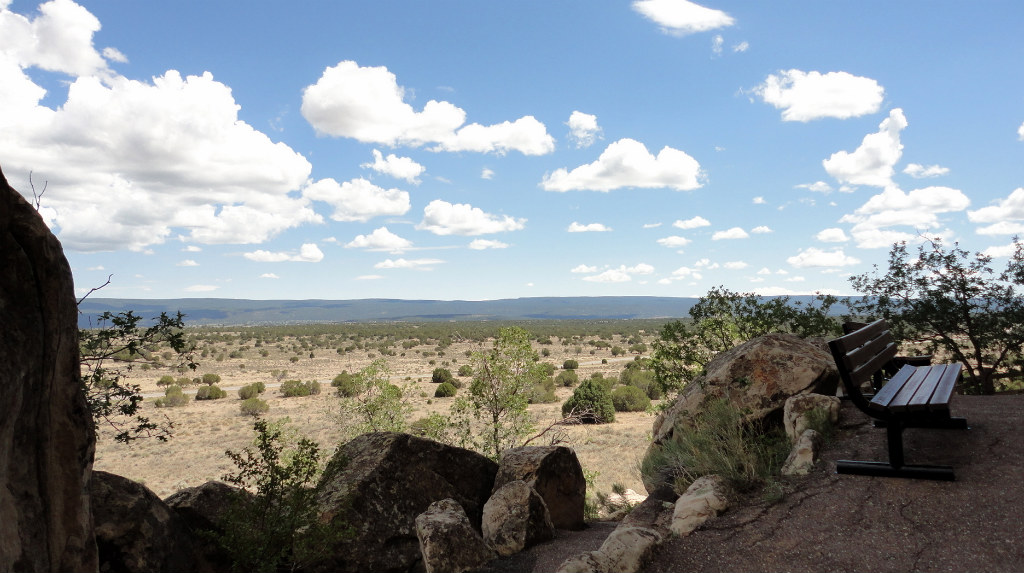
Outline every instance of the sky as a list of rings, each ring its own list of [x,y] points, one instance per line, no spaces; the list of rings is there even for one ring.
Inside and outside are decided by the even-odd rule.
[[[853,293],[848,278],[885,265],[892,243],[934,237],[1004,260],[1015,235],[1024,232],[1024,3],[1017,1],[765,1],[760,0],[480,1],[139,2],[126,0],[29,2],[0,0],[0,166],[11,184],[31,200],[64,246],[80,295],[111,280],[96,296],[124,298],[397,299],[480,300],[540,296],[700,296],[715,286],[760,294]]]

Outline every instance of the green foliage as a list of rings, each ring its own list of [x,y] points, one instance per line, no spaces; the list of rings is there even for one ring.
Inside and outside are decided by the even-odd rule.
[[[572,396],[562,405],[562,417],[574,414],[580,416],[580,421],[584,423],[604,423],[615,422],[615,410],[608,387],[604,384],[603,379],[592,378],[582,382],[574,391]]]
[[[143,398],[139,385],[125,382],[125,378],[136,365],[148,364],[155,365],[159,357],[145,352],[145,348],[158,345],[169,349],[179,360],[178,367],[195,369],[197,365],[193,359],[193,346],[184,333],[183,314],[170,315],[163,313],[151,320],[149,326],[143,326],[144,318],[131,311],[117,313],[105,312],[97,317],[98,327],[78,331],[82,382],[88,405],[97,429],[103,423],[115,429],[115,441],[125,443],[144,437],[154,437],[164,442],[172,435],[173,427],[168,423],[161,426],[139,412]]]
[[[659,340],[655,342],[651,366],[663,393],[677,392],[703,372],[706,365],[715,355],[753,338],[775,332],[790,332],[800,336],[833,336],[840,333],[839,325],[829,314],[830,308],[839,300],[831,295],[817,295],[816,304],[805,304],[801,301],[790,303],[789,297],[761,297],[752,293],[735,293],[721,286],[712,289],[689,310],[690,322],[675,321],[665,324],[661,331]]]
[[[530,404],[549,403],[557,401],[557,397],[555,394],[555,383],[553,377],[547,376],[542,379],[533,385],[529,392],[528,401]]]
[[[789,451],[788,439],[780,429],[764,430],[744,420],[742,412],[726,399],[707,400],[701,410],[692,416],[688,425],[677,425],[672,438],[651,451],[641,464],[641,472],[649,481],[658,482],[667,478],[681,494],[696,479],[705,475],[719,475],[738,491],[745,492],[769,484],[778,473]]]
[[[327,547],[348,532],[335,530],[317,520],[316,491],[313,487],[320,472],[319,445],[303,437],[289,444],[280,425],[257,419],[254,423],[255,438],[254,445],[239,452],[225,452],[237,468],[237,472],[223,476],[224,481],[243,489],[234,498],[227,512],[220,544],[231,557],[233,571],[273,572],[303,569]]]
[[[184,394],[181,387],[177,385],[170,385],[165,390],[165,397],[161,398],[155,400],[154,404],[157,408],[174,407],[178,407],[186,405],[190,397]]]
[[[836,426],[832,421],[828,409],[819,407],[811,410],[804,414],[807,424],[808,429],[811,429],[818,433],[827,445],[833,442],[837,430]]]
[[[437,367],[432,371],[431,381],[436,384],[450,383],[454,380],[454,376],[452,375],[451,371],[446,368]]]
[[[473,372],[472,366],[468,364],[464,364],[459,367],[458,372],[458,376],[465,377],[472,376]]]
[[[332,385],[336,390],[336,395],[340,397],[351,397],[357,395],[361,390],[358,376],[350,374],[346,370],[336,376],[332,381]]]
[[[418,419],[409,425],[409,433],[443,443],[451,443],[451,436],[449,435],[450,427],[448,419],[444,416],[437,413],[433,413],[426,417]]]
[[[573,370],[564,370],[555,377],[555,384],[565,387],[571,387],[576,385],[579,381],[577,373]]]
[[[656,382],[654,372],[637,367],[631,367],[638,362],[632,362],[619,374],[619,383],[625,385],[636,387],[642,391],[652,400],[656,400],[661,399],[662,395],[661,386]]]
[[[239,398],[243,400],[249,399],[254,397],[258,395],[258,391],[254,385],[250,384],[242,387],[238,391]]]
[[[210,373],[204,373],[201,378],[201,382],[208,385],[218,384],[221,380],[221,378],[218,374]]]
[[[611,397],[614,408],[616,412],[631,412],[646,411],[651,405],[650,399],[641,389],[634,386],[618,386],[612,390]]]
[[[304,382],[300,380],[287,380],[280,385],[280,393],[285,397],[302,397],[319,394],[321,390],[319,381],[313,380]]]
[[[454,385],[449,382],[443,382],[437,386],[434,395],[435,398],[443,398],[455,396],[457,392],[457,390]]]
[[[169,386],[175,384],[175,378],[170,375],[163,375],[157,380],[157,385],[163,387]]]
[[[387,431],[404,432],[407,428],[407,419],[413,409],[408,400],[414,385],[410,384],[400,387],[390,382],[391,372],[383,358],[376,360],[355,374],[356,380],[354,384],[360,391],[351,397],[339,396],[339,410],[337,419],[350,435],[354,435],[369,432]]]
[[[212,400],[221,399],[227,396],[227,392],[223,390],[216,385],[209,385],[198,388],[195,398],[197,400]]]
[[[620,346],[616,345],[611,348],[611,354],[614,356],[618,356],[626,354],[626,351]]]
[[[242,414],[256,417],[269,411],[269,404],[265,401],[257,397],[252,397],[244,400],[240,404],[240,410]]]
[[[579,368],[579,364],[577,360],[572,359],[568,359],[563,362],[562,368],[565,370],[575,370]]]
[[[965,366],[965,379],[960,392],[990,394],[995,392],[997,375],[1008,377],[1019,376],[1022,371],[1021,355],[1024,348],[1024,300],[1017,288],[1024,285],[1024,245],[1014,238],[1015,251],[1002,271],[992,269],[992,257],[981,253],[970,254],[955,243],[948,251],[937,238],[919,246],[915,254],[909,253],[905,242],[895,244],[889,254],[888,270],[882,275],[876,265],[875,271],[850,278],[851,285],[866,296],[860,300],[849,302],[852,311],[863,317],[885,318],[893,334],[898,340],[926,345],[930,352],[942,351]]]

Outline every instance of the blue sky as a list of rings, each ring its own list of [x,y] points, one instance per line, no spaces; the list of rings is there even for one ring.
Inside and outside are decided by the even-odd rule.
[[[40,211],[65,246],[80,294],[114,276],[102,296],[129,297],[492,299],[531,296],[699,296],[714,286],[766,294],[851,292],[847,278],[885,263],[892,242],[934,236],[1001,257],[1024,226],[1024,4],[1017,2],[801,2],[644,0],[633,2],[247,2],[96,2],[0,0],[0,165],[12,185],[30,197],[29,171],[38,191],[46,181]]]

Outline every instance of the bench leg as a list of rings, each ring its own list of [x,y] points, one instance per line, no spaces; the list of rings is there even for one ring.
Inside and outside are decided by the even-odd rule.
[[[886,425],[889,462],[878,462],[842,460],[837,461],[837,473],[860,475],[953,481],[955,477],[951,466],[935,466],[905,465],[902,435],[904,428],[904,423],[899,420],[892,420]]]

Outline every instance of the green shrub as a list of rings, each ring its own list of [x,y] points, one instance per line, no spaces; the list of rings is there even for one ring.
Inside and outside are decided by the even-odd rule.
[[[287,380],[282,383],[280,387],[280,393],[285,397],[301,397],[319,394],[321,390],[319,382],[315,380],[304,382],[300,380]]]
[[[473,371],[472,366],[468,364],[463,364],[465,365],[460,366],[458,370],[458,376],[463,377],[473,376]]]
[[[446,383],[450,383],[454,380],[454,376],[452,375],[451,371],[446,368],[437,367],[433,370],[431,379],[432,383],[439,384]]]
[[[579,368],[578,360],[572,359],[568,359],[563,362],[562,368],[565,370],[575,370]]]
[[[656,400],[662,398],[662,392],[661,388],[656,382],[654,372],[649,370],[644,370],[638,367],[632,367],[637,362],[632,362],[619,376],[619,383],[625,385],[634,386],[643,391],[651,400]]]
[[[266,412],[269,411],[269,404],[265,401],[257,397],[254,397],[243,400],[240,404],[240,410],[243,415],[257,416]]]
[[[207,373],[202,375],[201,380],[202,383],[209,385],[215,384],[221,382],[221,377],[217,374],[211,373]]]
[[[164,387],[169,386],[175,384],[175,378],[170,375],[161,376],[157,382],[157,385]]]
[[[195,398],[197,400],[214,400],[226,397],[227,392],[214,385],[209,385],[198,388]]]
[[[443,382],[437,386],[436,391],[435,389],[434,397],[438,398],[451,397],[455,395],[457,391],[456,387],[449,382]]]
[[[332,380],[332,385],[336,390],[336,394],[340,397],[352,397],[358,395],[362,390],[359,378],[355,375],[350,374],[345,370]]]
[[[157,399],[154,403],[157,408],[172,407],[176,407],[183,406],[188,403],[189,399],[188,395],[183,394],[182,388],[178,385],[171,385],[166,388],[165,393],[165,397]]]
[[[573,413],[581,416],[580,420],[584,423],[606,423],[615,421],[615,411],[608,388],[599,380],[592,378],[582,382],[574,391],[572,396],[562,405],[562,415],[567,416]]]
[[[245,400],[255,397],[260,393],[258,388],[255,383],[244,386],[238,390],[238,394],[240,399]]]
[[[618,386],[612,390],[611,395],[613,405],[616,412],[632,412],[645,411],[650,407],[651,403],[650,399],[641,389],[634,386]]]
[[[576,385],[579,381],[577,373],[573,370],[564,370],[555,377],[555,384],[565,387],[571,387]]]
[[[528,402],[532,404],[545,403],[549,403],[557,401],[557,397],[554,392],[554,383],[550,378],[545,382],[535,384],[530,390],[528,396]]]
[[[547,362],[539,364],[539,372],[544,376],[549,377],[554,375],[556,368],[554,364],[548,363]]]
[[[265,383],[261,381],[257,381],[249,385],[254,386],[258,394],[262,394],[266,391],[266,387]]]

